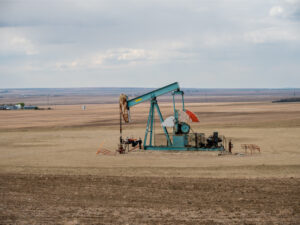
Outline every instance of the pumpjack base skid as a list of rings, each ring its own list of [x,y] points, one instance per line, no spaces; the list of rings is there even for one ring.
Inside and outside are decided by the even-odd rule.
[[[204,148],[188,147],[179,147],[163,146],[144,146],[144,150],[158,150],[169,151],[167,150],[174,151],[225,151],[224,147],[212,148]]]

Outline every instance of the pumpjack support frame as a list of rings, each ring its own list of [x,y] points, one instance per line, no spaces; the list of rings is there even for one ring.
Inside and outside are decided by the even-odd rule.
[[[168,150],[191,151],[223,151],[225,150],[223,146],[216,143],[216,145],[212,147],[204,147],[194,146],[185,143],[187,139],[188,133],[181,133],[175,130],[182,124],[179,120],[178,110],[176,108],[176,101],[175,99],[176,95],[181,95],[182,105],[182,111],[185,111],[184,98],[184,92],[180,90],[179,84],[176,82],[161,88],[152,91],[145,94],[129,100],[127,98],[127,107],[128,111],[134,106],[143,102],[150,100],[150,107],[149,112],[143,145],[145,150]],[[153,144],[154,140],[155,112],[156,111],[158,115],[160,122],[163,123],[164,119],[157,101],[157,97],[172,92],[173,100],[173,107],[175,122],[174,120],[175,125],[173,131],[173,141],[171,140],[170,135],[166,127],[162,126],[163,131],[166,138],[166,145],[162,146],[156,146]],[[184,124],[185,125],[189,126],[188,124]]]

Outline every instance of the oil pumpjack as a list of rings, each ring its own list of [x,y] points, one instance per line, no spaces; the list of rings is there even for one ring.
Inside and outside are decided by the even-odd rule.
[[[120,94],[120,141],[118,151],[121,153],[125,153],[126,147],[132,144],[132,146],[141,146],[142,141],[135,139],[128,139],[124,140],[122,136],[122,123],[123,119],[127,124],[130,120],[130,109],[136,105],[150,100],[150,107],[143,145],[144,150],[170,150],[189,151],[187,150],[196,151],[225,151],[226,141],[225,137],[219,136],[218,132],[214,132],[207,139],[203,133],[194,133],[187,121],[182,119],[182,115],[186,115],[189,117],[189,121],[195,122],[199,122],[197,116],[185,108],[184,101],[184,92],[180,89],[179,84],[176,82],[129,100],[126,94]],[[173,97],[173,107],[174,115],[164,120],[157,101],[158,97],[167,93],[171,93]],[[156,143],[154,136],[155,110],[156,110],[162,126],[163,134],[161,134],[160,143]],[[176,105],[175,96],[181,96],[182,106],[182,110],[177,110]],[[171,135],[166,127],[173,127]],[[169,123],[166,123],[168,119]]]

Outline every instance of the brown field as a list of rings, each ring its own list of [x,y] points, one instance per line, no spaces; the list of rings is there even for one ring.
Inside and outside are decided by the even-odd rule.
[[[200,120],[200,124],[192,124],[193,130],[210,134],[215,130],[233,140],[235,153],[244,153],[240,146],[243,142],[260,145],[262,152],[251,155],[235,155],[217,156],[217,153],[199,152],[168,152],[138,151],[123,155],[95,155],[100,146],[115,152],[119,137],[118,104],[95,104],[87,105],[87,110],[83,111],[80,105],[56,105],[53,110],[23,111],[0,111],[0,224],[300,224],[300,103],[275,104],[264,102],[228,102],[224,103],[187,103],[186,107],[197,114]],[[125,126],[124,136],[144,137],[144,133],[149,104],[141,104],[131,110],[132,123]],[[165,117],[172,113],[169,103],[163,102],[160,106]],[[160,132],[158,122],[156,128]]]

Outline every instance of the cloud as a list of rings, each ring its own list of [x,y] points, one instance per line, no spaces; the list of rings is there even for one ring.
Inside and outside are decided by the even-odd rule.
[[[299,0],[262,1],[258,0],[249,1],[223,0],[205,1],[153,0],[149,1],[123,0],[110,1],[106,0],[72,1],[72,5],[66,0],[41,1],[30,0],[26,1],[10,1],[0,2],[0,87],[7,87],[15,85],[24,87],[63,86],[71,85],[114,86],[117,79],[119,86],[153,86],[161,82],[177,79],[190,86],[198,86],[209,87],[214,86],[229,87],[233,84],[243,86],[275,86],[281,84],[273,81],[274,69],[273,61],[280,62],[282,68],[287,67],[291,74],[299,72],[300,43]],[[300,79],[296,81],[292,75],[286,79],[293,84],[300,84]],[[7,76],[14,77],[16,82],[10,83],[3,78]],[[261,78],[261,74],[267,78],[263,80],[271,83],[254,81]],[[283,69],[276,72],[279,78]],[[22,73],[22,82],[17,83]]]
[[[270,16],[278,16],[282,15],[284,11],[282,7],[280,6],[273,6],[270,10],[269,12]]]
[[[100,54],[99,59],[101,59],[102,62],[113,63],[123,63],[130,62],[143,61],[148,59],[151,58],[151,52],[148,52],[144,49],[124,48],[120,48],[116,49],[111,49],[107,50],[104,54]]]
[[[285,0],[286,3],[292,4],[296,5],[294,4],[299,4],[300,2],[300,0]]]
[[[30,39],[29,39],[24,35],[22,33],[18,32],[13,29],[5,28],[0,28],[0,52],[2,52],[2,54],[8,54],[6,55],[15,54],[35,55],[39,53],[37,48]]]
[[[138,63],[146,62],[150,60],[153,56],[152,52],[143,49],[121,48],[115,49],[109,49],[103,52],[93,52],[87,55],[64,62],[59,61],[55,63],[55,68],[59,70],[76,70],[80,68],[82,69],[87,68],[85,69],[95,68],[117,68],[115,67],[134,65]]]
[[[269,15],[273,17],[279,17],[287,19],[299,21],[300,19],[300,0],[282,0],[280,4],[272,7],[271,8],[269,11]]]
[[[192,57],[192,53],[186,53],[183,49],[187,47],[187,45],[181,42],[175,41],[171,41],[168,43],[156,43],[151,45],[151,49],[131,48],[116,48],[110,49],[103,51],[97,52],[90,52],[86,55],[79,58],[74,58],[68,61],[64,62],[59,61],[55,63],[55,67],[60,70],[75,70],[79,68],[101,68],[112,69],[120,67],[133,66],[137,65],[156,64],[168,62],[176,60],[188,60]]]
[[[296,32],[274,28],[265,28],[267,29],[262,29],[249,32],[245,33],[244,38],[245,36],[245,40],[249,42],[261,44],[262,43],[271,43],[283,41],[295,41],[299,40],[300,36]]]

